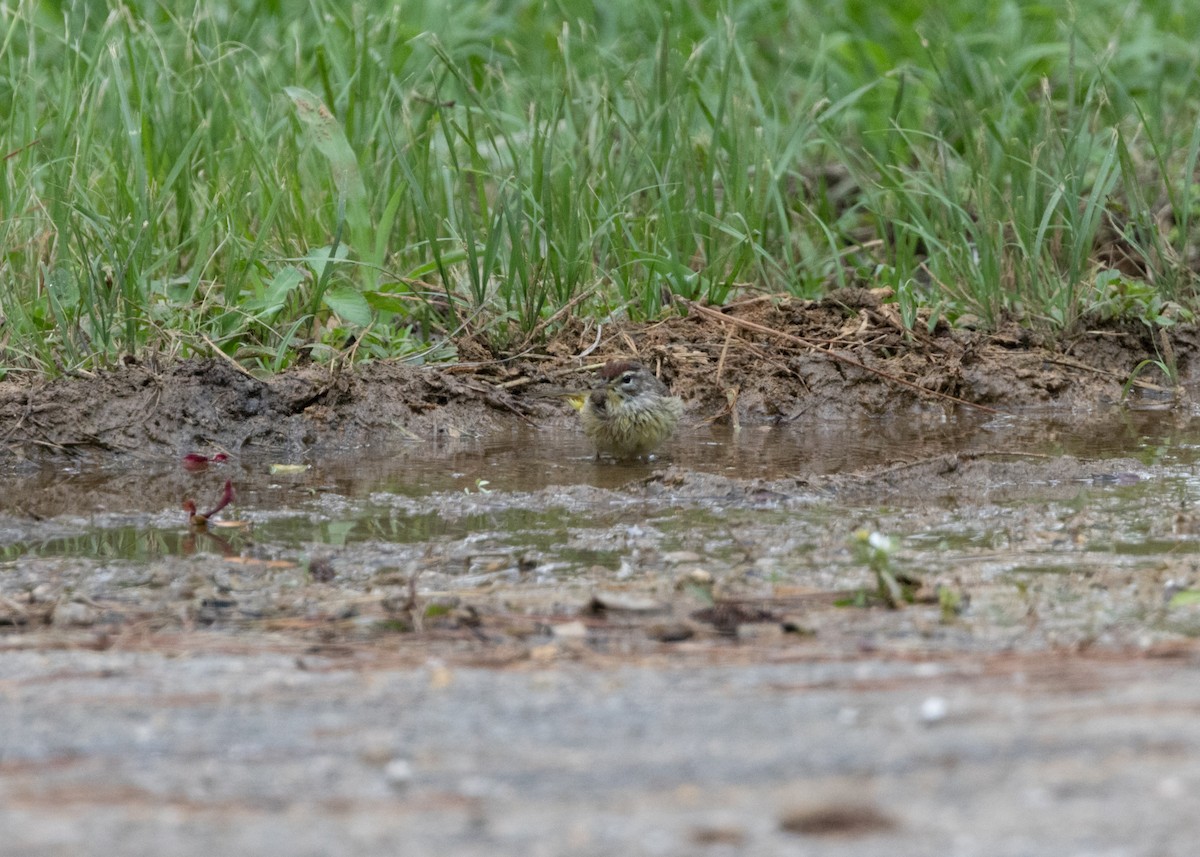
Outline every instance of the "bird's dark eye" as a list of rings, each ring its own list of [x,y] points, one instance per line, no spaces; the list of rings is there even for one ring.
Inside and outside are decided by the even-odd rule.
[[[621,381],[622,385],[629,385],[633,383],[635,376],[633,373],[627,373],[622,377]]]

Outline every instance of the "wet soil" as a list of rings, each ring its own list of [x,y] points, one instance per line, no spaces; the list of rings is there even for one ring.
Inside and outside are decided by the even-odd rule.
[[[1166,334],[1135,323],[1085,330],[1056,341],[1013,325],[991,334],[939,325],[931,332],[905,330],[893,307],[868,290],[847,290],[821,302],[752,299],[719,311],[703,307],[656,325],[609,328],[580,321],[539,351],[440,367],[379,363],[350,367],[306,367],[259,379],[230,362],[213,358],[170,362],[130,359],[121,369],[46,382],[11,380],[0,383],[0,455],[12,461],[98,452],[152,459],[199,450],[340,450],[383,438],[443,439],[486,435],[524,423],[542,424],[563,416],[564,405],[541,394],[561,386],[587,387],[593,366],[611,356],[635,356],[653,367],[685,401],[689,423],[817,425],[866,417],[933,416],[964,410],[991,415],[1040,407],[1078,412],[1127,400],[1153,405],[1171,401],[1176,391],[1150,361],[1159,361],[1187,379],[1200,348],[1200,331],[1183,325]],[[464,353],[481,351],[463,342]]]
[[[854,291],[820,303],[760,300],[619,332],[581,324],[535,354],[438,367],[306,368],[259,380],[223,361],[133,362],[110,374],[0,387],[0,731],[0,824],[14,853],[739,854],[1190,855],[1190,807],[1200,786],[1200,518],[1195,470],[1200,430],[1186,393],[1196,331],[1173,330],[1168,341],[1136,327],[1090,330],[1052,344],[1015,327],[992,336],[959,328],[907,335],[874,294]],[[556,388],[586,386],[590,365],[621,353],[651,364],[687,402],[685,425],[654,461],[597,462]],[[189,527],[178,504],[186,496],[208,505],[231,479],[238,501],[205,528]],[[190,472],[179,465],[184,452],[223,452],[230,460]],[[1182,386],[1137,367],[1159,357],[1179,368]]]

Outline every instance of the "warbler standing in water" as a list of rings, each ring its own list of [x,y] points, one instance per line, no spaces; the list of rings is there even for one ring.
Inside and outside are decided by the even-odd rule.
[[[597,449],[597,455],[608,454],[619,459],[628,459],[647,455],[662,444],[674,430],[683,413],[682,399],[671,395],[666,385],[639,362],[626,360],[611,360],[598,372],[601,383],[581,404],[580,415],[584,431]]]

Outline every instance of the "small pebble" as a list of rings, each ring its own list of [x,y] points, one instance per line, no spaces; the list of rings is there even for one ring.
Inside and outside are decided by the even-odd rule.
[[[705,589],[712,587],[714,580],[713,575],[705,569],[700,567],[695,567],[675,577],[675,589],[683,589],[690,586]]]
[[[51,623],[58,626],[75,626],[80,627],[89,626],[95,623],[98,617],[98,611],[90,605],[76,601],[60,601],[55,607],[51,615]]]
[[[932,723],[937,722],[943,719],[947,716],[948,706],[945,698],[934,696],[925,699],[921,705],[920,712],[920,716],[923,721],[927,723]]]
[[[615,611],[647,613],[664,611],[667,607],[653,598],[631,593],[606,591],[595,591],[587,608],[590,613],[601,613],[607,611]]]
[[[384,770],[384,777],[390,787],[400,791],[410,785],[414,777],[414,771],[410,761],[403,758],[396,758],[388,762]]]
[[[685,563],[696,563],[701,561],[702,557],[693,551],[676,551],[666,552],[661,555],[661,561],[667,564],[677,565]]]
[[[575,621],[557,624],[552,627],[552,633],[556,638],[577,639],[585,637],[588,633],[586,625],[581,621]]]
[[[695,633],[695,628],[687,623],[683,622],[664,622],[651,625],[646,628],[646,636],[650,639],[660,642],[680,642],[691,638]]]

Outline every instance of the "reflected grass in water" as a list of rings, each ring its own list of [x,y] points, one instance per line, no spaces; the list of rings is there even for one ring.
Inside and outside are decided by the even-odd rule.
[[[123,526],[40,540],[0,545],[0,561],[13,561],[27,557],[53,558],[58,557],[81,557],[99,561],[112,560],[147,562],[167,556],[186,556],[199,553],[221,555],[238,551],[248,543],[248,539],[231,528],[214,529],[210,531],[192,532],[182,527],[178,530],[152,529],[129,526]]]

